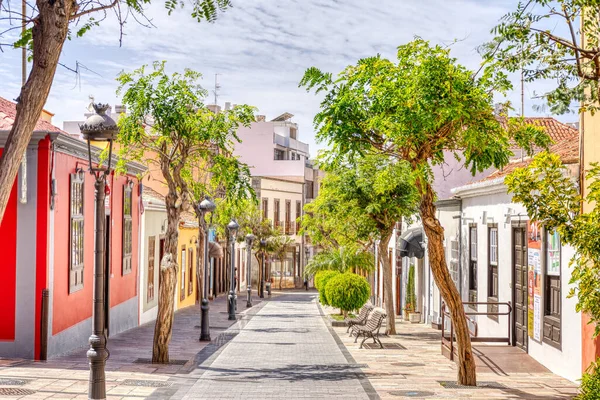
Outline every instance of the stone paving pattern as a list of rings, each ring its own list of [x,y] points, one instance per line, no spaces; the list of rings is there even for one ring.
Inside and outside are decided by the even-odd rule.
[[[577,384],[554,375],[523,353],[512,347],[479,346],[474,350],[478,357],[478,380],[495,382],[505,385],[503,389],[481,388],[450,389],[442,387],[438,381],[456,381],[456,365],[440,354],[440,332],[421,324],[397,323],[398,335],[381,337],[384,344],[400,344],[400,349],[359,348],[348,335],[345,328],[331,328],[328,315],[336,310],[321,307],[316,302],[316,292],[295,292],[280,293],[260,303],[255,296],[254,307],[246,311],[243,296],[238,299],[239,320],[227,321],[225,297],[211,303],[212,343],[198,342],[199,306],[189,307],[176,313],[172,344],[170,348],[171,359],[185,361],[184,365],[158,365],[134,363],[136,358],[150,358],[154,323],[147,324],[109,339],[109,348],[112,353],[107,365],[107,382],[108,400],[156,399],[212,399],[403,399],[571,399],[577,392]],[[0,399],[87,399],[88,366],[84,348],[44,363],[0,358],[0,388],[17,388],[30,390],[33,394],[20,396],[4,396],[0,394]],[[22,385],[9,384],[5,379],[24,380]],[[132,380],[150,381],[151,386],[141,386]]]
[[[506,346],[505,351],[521,353],[514,355],[513,363],[507,359],[503,366],[491,368],[478,358],[477,376],[479,382],[496,382],[505,385],[505,389],[478,388],[460,389],[443,388],[438,381],[451,381],[456,382],[457,368],[455,364],[441,354],[440,331],[435,330],[424,324],[412,324],[400,321],[397,325],[397,335],[381,337],[383,344],[398,343],[406,349],[359,349],[360,339],[357,344],[348,335],[345,328],[333,328],[357,363],[369,365],[363,370],[380,397],[384,399],[416,399],[529,399],[534,400],[571,399],[577,392],[579,385],[553,374],[518,349]],[[326,308],[324,313],[334,313],[333,308]],[[484,350],[488,355],[494,353],[484,346]],[[481,353],[477,348],[474,352]]]

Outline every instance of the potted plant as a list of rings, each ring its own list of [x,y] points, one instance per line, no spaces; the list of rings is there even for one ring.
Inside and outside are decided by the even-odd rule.
[[[419,323],[421,320],[420,312],[416,311],[415,307],[416,303],[415,287],[414,278],[414,265],[410,265],[408,275],[406,294],[405,318],[412,323]]]

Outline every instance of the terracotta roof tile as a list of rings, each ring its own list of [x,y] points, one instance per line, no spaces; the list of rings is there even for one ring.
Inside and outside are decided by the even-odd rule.
[[[183,227],[190,228],[196,228],[200,225],[198,225],[198,220],[194,213],[187,211],[183,211],[180,216],[180,225],[183,225]]]
[[[165,202],[165,197],[151,188],[145,185],[143,187],[143,194],[142,192],[143,199],[158,204],[164,204]]]
[[[555,143],[568,138],[579,137],[579,133],[577,129],[561,122],[552,117],[525,117],[524,122],[528,124],[539,126],[544,128],[546,132]]]
[[[563,164],[574,164],[579,162],[579,135],[577,134],[576,138],[571,136],[558,141],[550,147],[550,151],[560,156]],[[496,170],[486,177],[480,180],[479,182],[500,178],[506,176],[516,169],[529,165],[532,160],[529,156],[522,161],[520,160],[515,160],[507,165],[501,170]]]
[[[10,130],[14,122],[16,115],[16,105],[15,103],[4,98],[0,96],[0,130]],[[34,129],[36,131],[42,131],[55,132],[68,134],[47,121],[39,119]]]

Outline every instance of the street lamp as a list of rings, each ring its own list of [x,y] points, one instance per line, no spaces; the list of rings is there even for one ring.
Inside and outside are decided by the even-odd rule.
[[[252,307],[251,288],[251,258],[252,246],[254,239],[255,241],[255,236],[251,234],[246,235],[247,259],[247,279],[246,277],[247,283],[247,308]]]
[[[113,141],[116,139],[119,129],[116,123],[110,116],[106,115],[109,104],[92,104],[96,114],[91,115],[79,128],[88,145],[89,171],[95,178],[96,220],[95,227],[95,251],[93,305],[92,334],[89,339],[90,348],[87,352],[90,367],[89,390],[89,399],[106,399],[105,372],[105,366],[108,355],[106,348],[107,339],[105,333],[106,320],[105,309],[106,302],[105,295],[105,199],[106,176],[110,173]],[[106,166],[93,167],[91,142],[108,142],[109,152]]]
[[[211,201],[209,197],[205,197],[205,199],[198,204],[198,210],[200,213],[199,227],[200,225],[204,231],[204,241],[203,245],[204,249],[204,256],[203,265],[204,263],[203,273],[204,277],[203,282],[203,295],[201,305],[201,330],[200,341],[211,341],[209,323],[209,304],[208,295],[209,285],[208,281],[209,267],[208,244],[208,231],[205,217],[207,213],[211,213],[216,209],[216,205]]]
[[[239,224],[233,219],[232,219],[227,226],[229,234],[230,246],[231,246],[230,251],[230,271],[231,275],[230,284],[230,290],[228,298],[228,302],[229,320],[236,320],[235,309],[235,243],[237,232],[239,228]]]
[[[267,243],[265,239],[260,240],[260,246],[262,250],[261,253],[261,272],[260,293],[260,298],[264,298],[264,294],[265,272],[265,257],[266,245]]]

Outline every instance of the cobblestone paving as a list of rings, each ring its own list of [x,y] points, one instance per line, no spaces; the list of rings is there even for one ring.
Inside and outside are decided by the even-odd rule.
[[[401,323],[396,324],[397,335],[382,338],[383,345],[399,344],[404,348],[394,349],[359,349],[359,343],[354,343],[354,339],[349,337],[345,328],[334,328],[338,336],[357,363],[369,366],[363,370],[381,399],[493,399],[497,400],[514,399],[545,400],[563,400],[572,399],[579,389],[577,384],[552,373],[531,359],[525,365],[537,364],[536,368],[522,369],[517,364],[524,363],[520,355],[515,357],[515,365],[507,364],[507,368],[487,368],[483,365],[478,365],[477,379],[479,383],[488,382],[499,384],[502,388],[468,388],[456,389],[443,387],[439,381],[456,382],[457,366],[441,354],[440,345],[440,333],[423,324]],[[332,313],[336,310],[327,308],[324,313]]]
[[[363,387],[365,381],[361,380],[362,372],[357,366],[349,362],[340,349],[320,314],[314,293],[294,293],[282,296],[277,300],[268,303],[242,327],[231,334],[235,336],[214,359],[205,361],[192,375],[200,375],[198,380],[183,398],[188,399],[303,399],[370,399]]]

